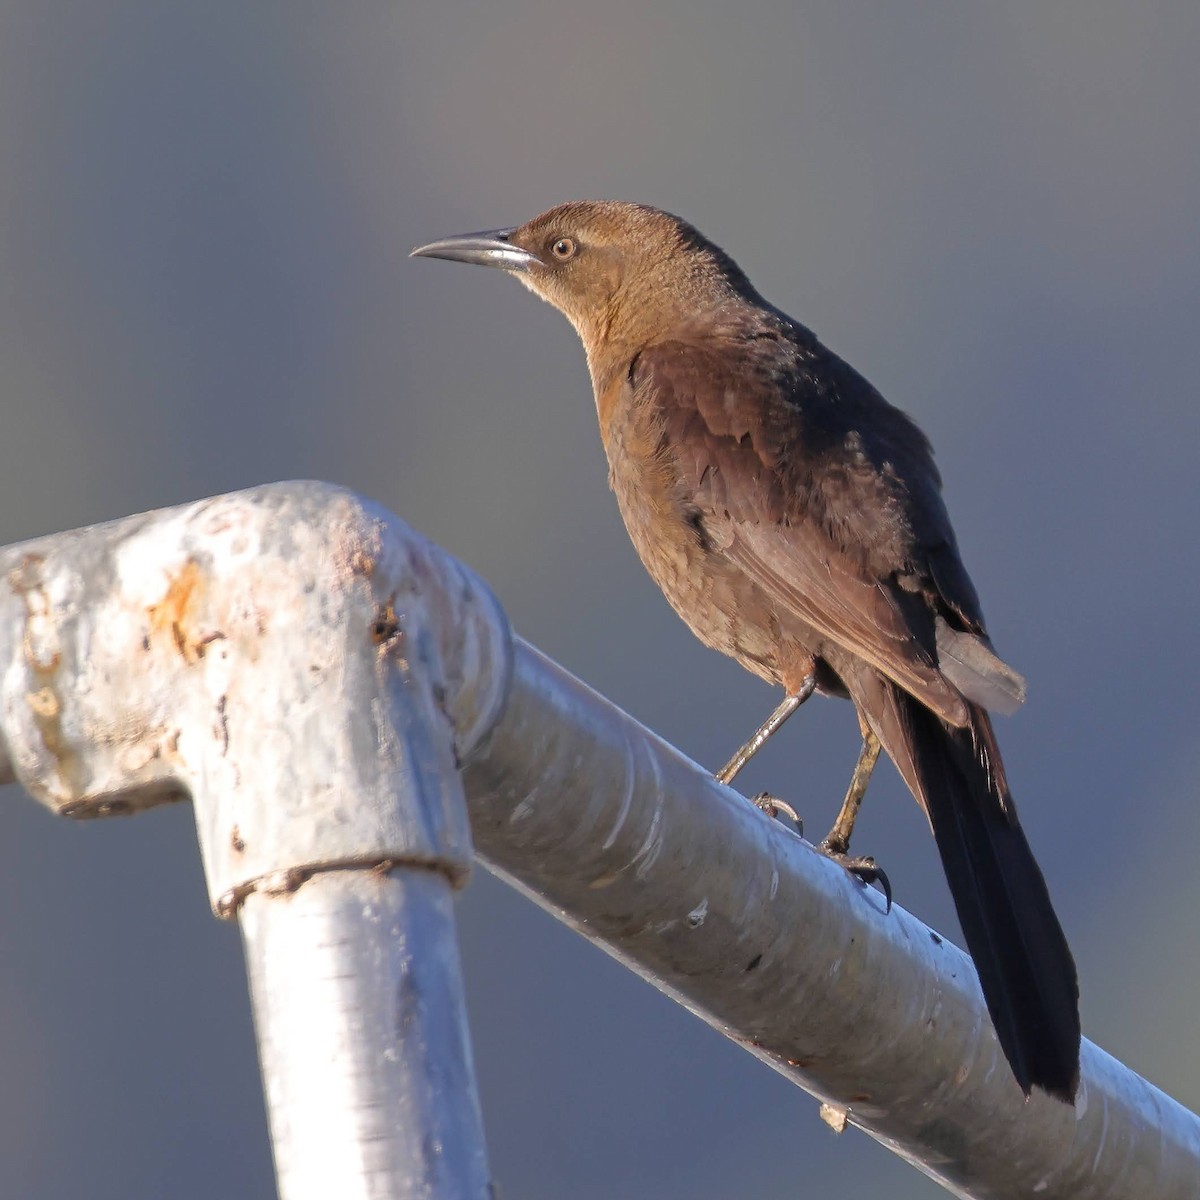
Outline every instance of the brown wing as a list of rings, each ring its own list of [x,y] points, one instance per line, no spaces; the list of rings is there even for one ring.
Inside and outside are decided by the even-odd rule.
[[[783,315],[761,314],[763,319],[649,347],[634,360],[629,384],[654,396],[661,420],[663,453],[675,464],[684,494],[692,496],[709,547],[734,561],[779,607],[818,631],[837,650],[865,660],[955,726],[968,720],[963,695],[939,667],[939,648],[957,637],[980,647],[980,654],[1007,672],[988,648],[978,599],[958,556],[928,442],[909,418],[882,399],[863,378]]]

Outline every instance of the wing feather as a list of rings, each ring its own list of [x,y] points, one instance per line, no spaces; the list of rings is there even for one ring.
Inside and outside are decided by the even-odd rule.
[[[682,338],[643,349],[630,368],[629,386],[659,407],[662,454],[673,462],[683,493],[693,498],[709,545],[735,563],[775,604],[784,623],[790,614],[824,638],[835,659],[847,652],[867,662],[955,726],[969,720],[960,680],[978,679],[987,692],[993,662],[1009,695],[1021,680],[990,651],[977,597],[957,551],[928,442],[914,424],[805,330],[779,315],[752,329],[736,328],[701,339]],[[952,647],[968,667],[950,667],[954,682],[939,665],[939,647]]]

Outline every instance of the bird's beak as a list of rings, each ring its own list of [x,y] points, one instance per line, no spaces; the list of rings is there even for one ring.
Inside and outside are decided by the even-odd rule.
[[[415,248],[410,253],[410,257],[421,256],[502,268],[511,271],[526,271],[535,263],[539,261],[536,255],[512,243],[509,238],[515,230],[511,228],[450,237]]]

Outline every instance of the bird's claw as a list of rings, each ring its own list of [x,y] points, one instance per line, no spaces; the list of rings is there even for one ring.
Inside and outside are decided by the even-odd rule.
[[[795,825],[797,834],[803,837],[803,819],[790,804],[764,791],[753,797],[753,803],[770,817],[777,819],[782,815],[786,817]]]
[[[879,867],[873,857],[868,856],[852,857],[826,840],[818,846],[821,852],[840,865],[866,885],[878,883],[885,897],[885,913],[890,913],[893,901],[892,887],[885,871]]]

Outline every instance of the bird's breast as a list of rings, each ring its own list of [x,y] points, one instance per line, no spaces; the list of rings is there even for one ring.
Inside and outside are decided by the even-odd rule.
[[[643,564],[674,609],[703,643],[739,660],[747,668],[772,683],[780,682],[774,659],[779,627],[766,601],[711,540],[701,512],[677,468],[671,446],[663,441],[661,423],[650,406],[629,402],[621,407],[601,405],[601,431],[608,460],[610,484],[626,527]]]

